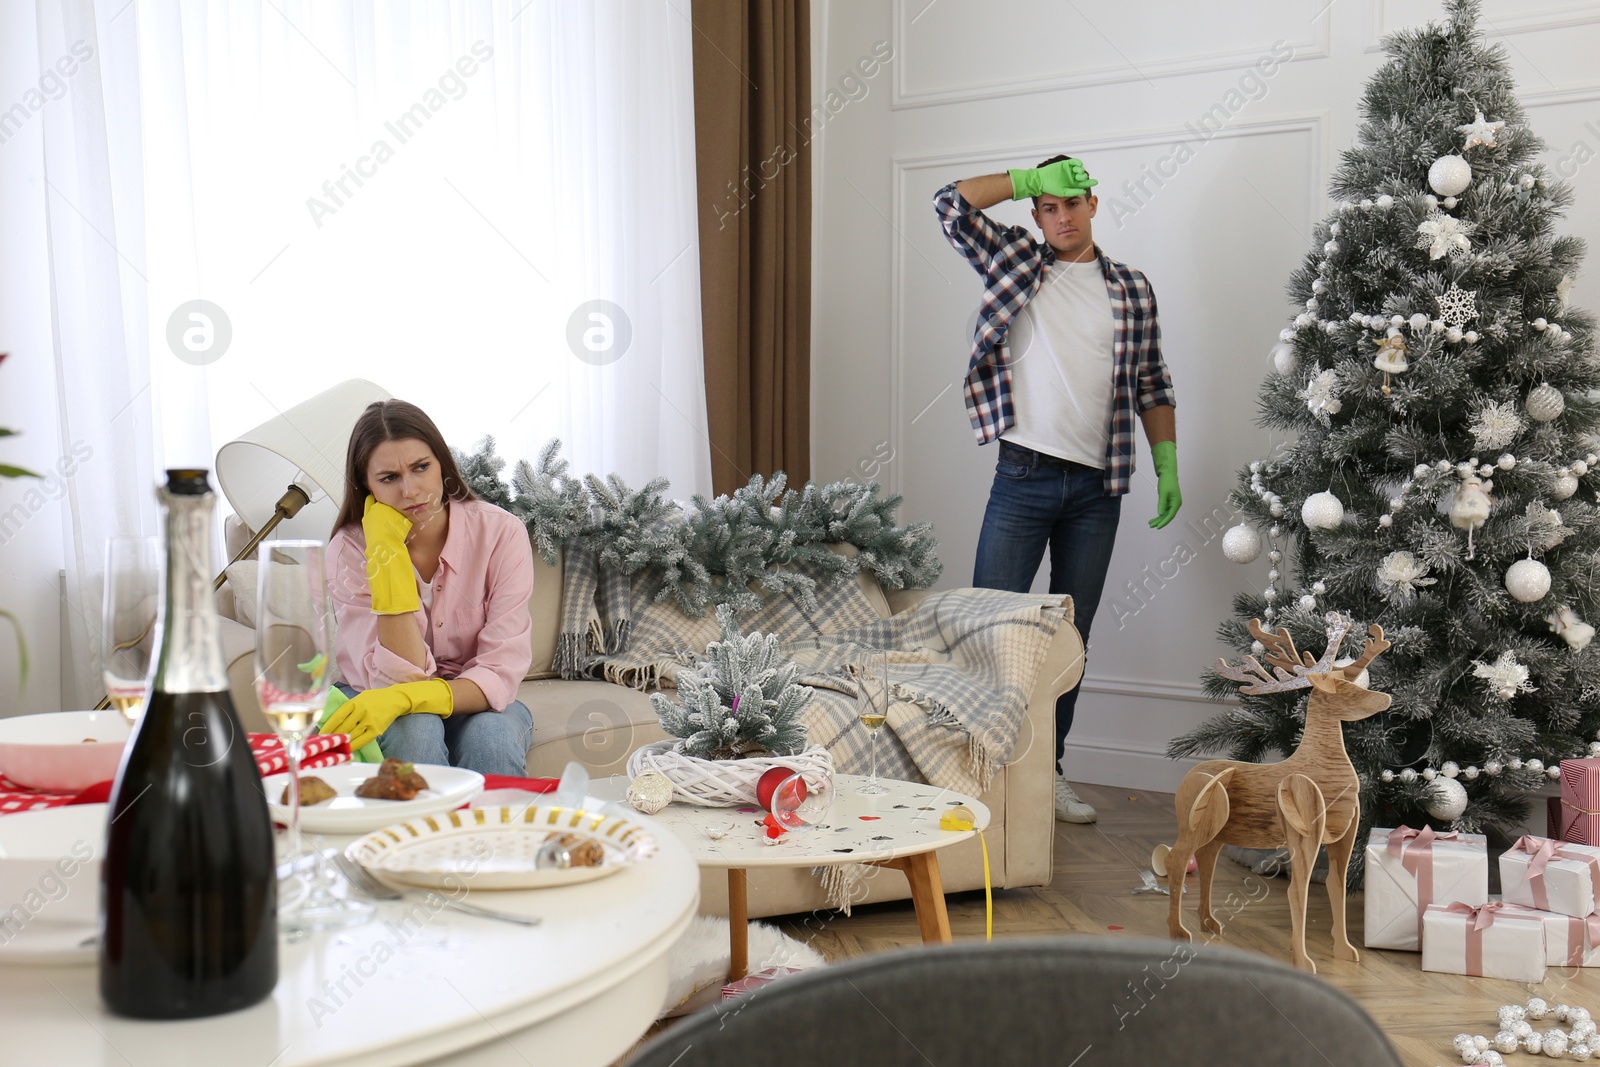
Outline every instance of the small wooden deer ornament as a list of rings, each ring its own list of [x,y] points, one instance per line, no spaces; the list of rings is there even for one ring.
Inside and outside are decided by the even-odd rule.
[[[1179,836],[1167,857],[1170,937],[1191,940],[1181,915],[1184,878],[1191,854],[1198,855],[1199,916],[1205,932],[1222,932],[1211,910],[1211,885],[1218,856],[1224,843],[1264,849],[1288,846],[1292,865],[1290,890],[1292,959],[1295,966],[1314,974],[1316,969],[1305,949],[1305,912],[1310,874],[1321,844],[1328,846],[1329,864],[1327,879],[1335,957],[1356,961],[1360,956],[1347,937],[1345,917],[1345,878],[1359,820],[1359,780],[1345,748],[1341,723],[1360,720],[1389,708],[1391,697],[1359,686],[1354,680],[1389,645],[1380,626],[1372,625],[1361,657],[1344,668],[1333,666],[1350,620],[1330,613],[1327,647],[1320,659],[1296,651],[1287,629],[1268,633],[1253,619],[1249,631],[1267,650],[1265,667],[1250,655],[1237,668],[1219,659],[1217,674],[1244,684],[1241,693],[1260,694],[1305,688],[1310,690],[1301,742],[1283,761],[1264,765],[1217,759],[1199,764],[1186,775],[1175,797]]]

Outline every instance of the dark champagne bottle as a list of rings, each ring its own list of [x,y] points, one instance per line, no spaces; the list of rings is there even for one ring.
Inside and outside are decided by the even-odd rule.
[[[277,981],[276,877],[272,831],[261,780],[230,696],[211,584],[211,520],[214,501],[205,470],[170,470],[162,497],[166,523],[166,592],[159,621],[158,658],[151,693],[120,766],[113,789],[103,869],[99,959],[101,994],[111,1011],[134,1018],[171,1019],[212,1015],[247,1007],[270,995]]]

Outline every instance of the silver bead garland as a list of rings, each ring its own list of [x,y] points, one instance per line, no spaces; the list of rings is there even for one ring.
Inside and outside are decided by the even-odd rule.
[[[1492,1038],[1463,1032],[1454,1037],[1452,1045],[1465,1065],[1504,1065],[1504,1056],[1520,1051],[1555,1058],[1566,1057],[1585,1062],[1600,1053],[1600,1034],[1590,1012],[1582,1007],[1559,1004],[1552,1005],[1538,997],[1531,997],[1524,1006],[1509,1004],[1498,1008],[1496,1019],[1499,1028]],[[1568,1025],[1567,1031],[1555,1026],[1538,1031],[1532,1023],[1547,1019]]]

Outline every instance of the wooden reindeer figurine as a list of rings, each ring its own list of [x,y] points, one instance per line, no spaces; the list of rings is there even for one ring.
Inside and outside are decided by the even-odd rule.
[[[1192,853],[1198,856],[1199,913],[1204,931],[1222,932],[1211,910],[1212,878],[1223,844],[1257,848],[1289,847],[1292,865],[1290,890],[1292,959],[1295,966],[1314,974],[1316,969],[1305,949],[1305,914],[1310,873],[1321,845],[1327,844],[1329,860],[1327,879],[1335,957],[1356,961],[1360,956],[1347,937],[1345,917],[1345,879],[1360,815],[1359,780],[1345,748],[1341,723],[1363,719],[1389,708],[1390,696],[1363,688],[1353,680],[1388,646],[1380,626],[1372,625],[1361,657],[1344,668],[1333,666],[1350,620],[1330,613],[1327,647],[1320,660],[1296,652],[1287,628],[1268,633],[1253,619],[1249,631],[1266,649],[1268,670],[1250,655],[1239,668],[1219,659],[1218,674],[1244,684],[1241,693],[1261,694],[1307,688],[1310,692],[1300,744],[1288,758],[1270,765],[1211,759],[1187,773],[1175,797],[1179,835],[1165,862],[1170,896],[1169,934],[1176,939],[1191,940],[1181,915],[1185,873]]]

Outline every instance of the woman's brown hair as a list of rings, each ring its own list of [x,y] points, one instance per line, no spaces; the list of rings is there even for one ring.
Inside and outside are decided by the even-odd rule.
[[[352,431],[347,451],[344,500],[333,527],[333,533],[349,525],[360,525],[369,489],[366,472],[370,458],[379,445],[387,441],[413,439],[422,441],[430,450],[439,464],[445,498],[450,500],[469,501],[479,499],[462,478],[452,453],[435,424],[418,406],[402,400],[391,399],[371,403],[358,419]]]

